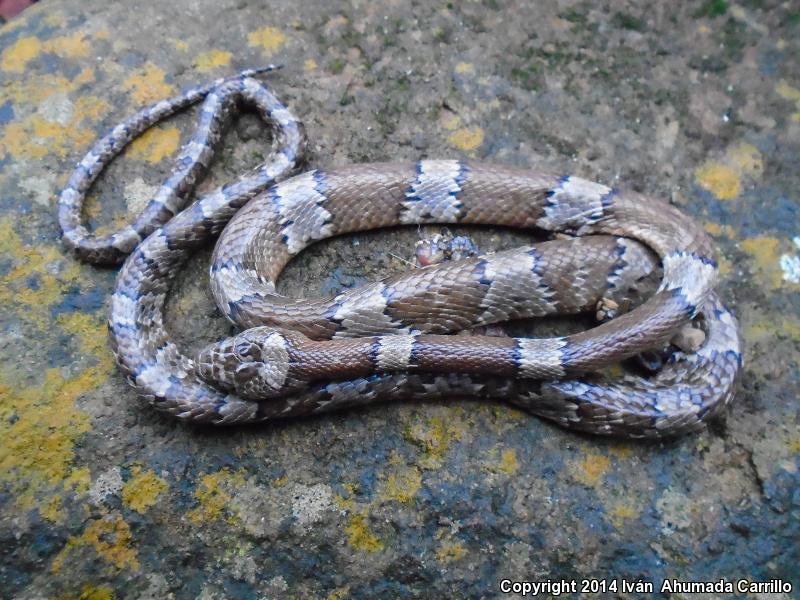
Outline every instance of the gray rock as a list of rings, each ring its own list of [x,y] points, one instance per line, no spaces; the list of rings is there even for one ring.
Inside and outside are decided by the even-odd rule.
[[[500,596],[500,581],[603,578],[661,580],[780,579],[800,586],[797,376],[800,323],[796,286],[780,270],[796,257],[800,78],[796,9],[789,3],[660,3],[643,10],[628,2],[469,2],[435,3],[190,1],[121,3],[47,0],[0,29],[0,301],[0,499],[0,588],[4,597],[330,598]],[[287,65],[267,81],[307,125],[313,168],[367,161],[462,157],[560,170],[670,199],[705,223],[720,245],[723,269],[722,292],[742,321],[747,348],[741,390],[723,419],[700,435],[662,444],[637,444],[577,435],[510,408],[455,400],[384,406],[236,431],[186,427],[154,412],[133,394],[111,361],[104,326],[115,272],[78,264],[63,255],[55,214],[55,195],[94,138],[137,108],[201,81],[269,61]],[[371,233],[317,244],[294,261],[281,280],[284,294],[322,294],[402,270],[426,229]],[[128,220],[139,199],[170,172],[170,158],[193,129],[192,111],[160,125],[102,176],[87,210],[93,226]],[[231,332],[209,298],[205,251],[177,279],[167,319],[178,344],[190,351]],[[233,127],[201,191],[232,178],[269,152],[268,132],[251,116]],[[517,245],[532,236],[490,228],[469,232],[485,251]],[[578,326],[558,319],[539,331]]]

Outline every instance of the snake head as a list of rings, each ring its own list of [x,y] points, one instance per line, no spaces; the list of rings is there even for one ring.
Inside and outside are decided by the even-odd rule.
[[[195,362],[195,373],[207,383],[215,387],[234,392],[240,397],[251,400],[263,400],[281,397],[298,390],[305,383],[291,377],[291,335],[268,327],[257,327],[243,332],[233,337],[225,339],[201,351]]]

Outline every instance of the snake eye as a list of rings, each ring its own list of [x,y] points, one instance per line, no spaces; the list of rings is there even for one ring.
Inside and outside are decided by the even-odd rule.
[[[243,362],[248,362],[259,361],[261,358],[261,349],[259,345],[251,340],[244,339],[237,341],[234,347],[234,352],[239,359]]]

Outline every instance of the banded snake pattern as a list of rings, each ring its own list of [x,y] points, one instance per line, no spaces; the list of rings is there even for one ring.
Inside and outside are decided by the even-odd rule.
[[[303,126],[256,77],[272,66],[213,81],[139,111],[100,139],[77,166],[59,198],[59,219],[66,246],[82,261],[111,265],[123,262],[112,297],[109,330],[118,364],[138,393],[159,409],[187,421],[234,425],[318,413],[382,401],[453,396],[509,402],[567,427],[599,434],[655,438],[696,431],[732,399],[741,361],[738,324],[714,291],[717,269],[712,242],[695,222],[667,203],[570,176],[453,160],[422,160],[414,164],[374,163],[311,171],[290,177],[305,149]],[[276,294],[275,282],[288,261],[316,240],[367,229],[424,223],[495,225],[569,235],[527,247],[419,269],[325,299],[299,301]],[[201,101],[199,123],[193,138],[182,148],[174,170],[133,224],[103,238],[94,237],[81,222],[84,196],[103,168],[131,141],[163,118]],[[192,253],[220,233],[210,270],[212,292],[221,311],[243,331],[188,358],[172,341],[164,325],[165,302],[175,276]],[[272,155],[256,169],[186,205],[198,178],[207,168],[226,124],[242,104],[252,106],[274,130]],[[581,333],[549,339],[448,335],[459,330],[514,319],[594,311],[598,305],[618,306],[637,282],[660,267],[664,270],[659,289],[638,307]],[[653,377],[598,378],[593,373],[625,358],[664,345],[694,319],[706,334],[700,349],[677,350]]]

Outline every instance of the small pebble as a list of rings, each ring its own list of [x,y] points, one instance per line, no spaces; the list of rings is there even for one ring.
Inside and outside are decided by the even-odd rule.
[[[692,353],[697,351],[702,345],[705,340],[705,333],[701,330],[688,325],[684,327],[671,339],[671,343],[687,353]]]

